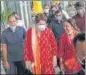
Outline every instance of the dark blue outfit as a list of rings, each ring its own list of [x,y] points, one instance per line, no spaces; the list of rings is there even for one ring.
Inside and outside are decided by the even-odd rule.
[[[59,23],[57,20],[53,20],[48,26],[50,28],[51,28],[57,41],[58,41],[63,32],[64,32],[63,23]]]
[[[16,74],[16,67],[17,69],[17,73],[19,74],[23,73],[23,69],[22,69],[24,65],[22,64],[24,59],[24,41],[26,33],[25,29],[23,27],[19,26],[17,26],[15,32],[12,31],[10,27],[9,27],[2,32],[2,37],[1,42],[2,44],[6,44],[7,46],[7,58],[9,65],[10,63],[10,68],[8,72],[8,74]]]

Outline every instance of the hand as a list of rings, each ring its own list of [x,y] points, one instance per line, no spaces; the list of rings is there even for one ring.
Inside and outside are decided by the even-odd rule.
[[[32,73],[35,74],[35,65],[36,64],[32,63]]]
[[[25,61],[25,65],[26,69],[29,69],[31,66],[31,62],[29,61]]]
[[[6,62],[5,61],[4,66],[6,69],[10,69],[10,66],[8,62]]]
[[[53,56],[53,67],[55,68],[57,65],[57,60],[56,56]]]

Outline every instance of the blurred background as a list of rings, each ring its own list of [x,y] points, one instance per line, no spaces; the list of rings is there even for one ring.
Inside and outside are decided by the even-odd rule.
[[[4,27],[5,28],[7,24],[7,19],[9,14],[13,12],[17,12],[19,14],[20,18],[24,23],[24,24],[27,29],[31,26],[29,25],[33,23],[34,15],[35,14],[42,12],[43,8],[44,3],[45,4],[48,4],[49,6],[53,5],[57,3],[57,4],[60,3],[61,3],[62,8],[67,11],[70,16],[73,16],[75,14],[75,10],[73,4],[78,1],[66,0],[67,1],[59,0],[34,0],[20,1],[12,0],[14,1],[9,0],[5,1],[1,1],[1,17],[2,23],[1,27],[3,28],[1,28],[3,32]]]

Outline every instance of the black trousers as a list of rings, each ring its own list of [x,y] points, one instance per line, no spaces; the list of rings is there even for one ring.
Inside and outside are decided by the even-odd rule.
[[[24,74],[25,72],[25,65],[24,61],[18,61],[20,62],[16,62],[14,63],[17,68],[17,74]]]
[[[11,68],[6,70],[7,74],[24,74],[25,72],[25,65],[24,61],[20,61],[16,62],[9,62],[10,67]]]
[[[9,62],[10,68],[11,69],[6,70],[7,75],[11,74],[18,75],[34,75],[29,71],[31,70],[27,70],[25,67],[25,62],[23,61],[19,61],[17,62]]]

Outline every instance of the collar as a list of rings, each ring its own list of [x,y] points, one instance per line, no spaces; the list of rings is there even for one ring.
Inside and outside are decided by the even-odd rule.
[[[77,12],[76,16],[80,17],[83,18],[85,14],[83,14],[83,17],[81,17]]]
[[[62,21],[59,22],[59,21],[55,19],[55,23],[56,21],[59,25],[60,23],[61,25]]]
[[[9,26],[8,30],[12,31],[13,33],[13,30],[12,29],[14,29],[16,32],[17,26],[16,26],[13,28],[10,27],[12,26]]]

